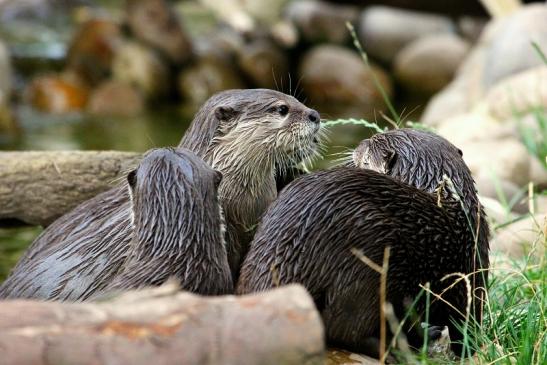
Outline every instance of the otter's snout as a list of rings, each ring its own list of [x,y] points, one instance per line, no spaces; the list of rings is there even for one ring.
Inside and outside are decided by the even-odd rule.
[[[319,113],[315,110],[311,109],[308,115],[308,120],[314,123],[317,123],[317,125],[320,121],[320,117]]]

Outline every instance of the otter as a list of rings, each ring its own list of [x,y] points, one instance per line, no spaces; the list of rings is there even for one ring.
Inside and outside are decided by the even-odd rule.
[[[242,266],[236,292],[242,294],[269,289],[274,286],[297,282],[308,288],[325,323],[327,341],[333,345],[377,356],[380,321],[379,274],[352,254],[354,247],[381,267],[385,248],[390,247],[386,299],[393,304],[396,316],[401,320],[405,315],[409,304],[420,295],[420,285],[429,282],[434,293],[440,293],[453,307],[432,297],[428,322],[431,327],[448,326],[453,343],[451,348],[460,355],[462,335],[459,325],[464,319],[468,297],[465,283],[460,282],[451,287],[455,278],[441,280],[447,275],[458,272],[469,275],[474,300],[471,313],[479,324],[488,266],[489,232],[483,209],[479,203],[471,174],[458,149],[442,137],[418,130],[400,129],[376,135],[360,144],[353,154],[353,167],[340,167],[307,175],[290,183],[265,213]],[[419,346],[422,340],[415,321],[408,321],[404,329],[412,346]],[[425,309],[425,294],[414,307],[420,319]],[[445,182],[444,176],[450,178],[452,183]]]
[[[179,145],[190,150],[223,175],[218,192],[226,223],[226,248],[234,282],[238,275],[240,263],[246,252],[254,228],[265,209],[277,196],[276,180],[304,160],[311,159],[319,153],[322,135],[319,114],[291,96],[276,91],[264,89],[225,90],[213,96],[201,107]],[[0,298],[35,298],[53,300],[83,300],[104,289],[102,277],[108,277],[119,271],[128,254],[132,232],[129,195],[125,186],[118,186],[81,204],[46,228],[30,247],[17,264],[11,274],[0,287]]]
[[[102,294],[110,292],[160,285],[173,276],[179,283],[181,289],[204,295],[219,295],[233,292],[233,283],[225,246],[222,212],[217,197],[217,188],[221,180],[221,174],[207,166],[205,162],[186,149],[177,149],[165,148],[150,151],[145,155],[138,168],[130,172],[127,177],[132,213],[133,236],[130,250],[119,272],[112,278],[98,277],[108,283]]]

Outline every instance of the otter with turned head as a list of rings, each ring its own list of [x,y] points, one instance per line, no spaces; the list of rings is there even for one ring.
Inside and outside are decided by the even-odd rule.
[[[385,248],[390,247],[389,266],[387,278],[387,300],[393,304],[396,316],[402,320],[409,305],[421,292],[420,286],[429,282],[434,293],[440,294],[450,305],[432,297],[429,315],[430,326],[448,326],[453,340],[461,340],[463,335],[453,321],[462,324],[466,314],[468,294],[464,281],[448,275],[455,273],[468,274],[473,302],[470,313],[480,323],[488,267],[489,229],[470,172],[457,148],[443,138],[433,134],[415,130],[401,129],[380,134],[362,142],[353,155],[355,167],[343,167],[311,174],[298,179],[287,186],[265,214],[243,264],[236,291],[241,294],[265,290],[278,285],[299,282],[309,290],[324,319],[328,343],[377,356],[380,325],[380,275],[351,252],[356,249],[381,267]],[[404,329],[412,345],[418,346],[421,341],[416,322],[409,320]],[[414,309],[423,320],[425,307],[424,294]],[[460,346],[454,342],[452,348],[459,354]]]

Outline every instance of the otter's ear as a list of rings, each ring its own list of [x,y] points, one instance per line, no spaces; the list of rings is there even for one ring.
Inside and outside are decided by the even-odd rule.
[[[386,173],[390,173],[394,166],[397,160],[397,153],[393,150],[389,150],[384,157],[385,163],[385,169]]]
[[[231,107],[227,106],[220,106],[215,109],[214,114],[215,112],[215,118],[220,121],[228,121],[232,119],[236,115],[236,111]]]
[[[214,177],[215,186],[218,187],[222,181],[223,175],[220,171],[216,170],[215,171],[215,179]]]
[[[459,149],[457,149],[460,156],[463,157],[463,153],[461,149],[457,148]]]
[[[132,171],[128,173],[127,178],[128,183],[131,188],[135,188],[134,187],[136,183],[137,178],[136,174],[136,170],[132,170]]]

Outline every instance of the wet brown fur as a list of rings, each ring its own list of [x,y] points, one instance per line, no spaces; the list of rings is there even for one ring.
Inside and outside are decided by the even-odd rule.
[[[387,285],[387,300],[393,304],[398,318],[403,319],[408,305],[420,292],[420,285],[430,281],[432,292],[440,293],[454,282],[454,278],[442,281],[443,276],[456,272],[469,274],[488,267],[488,228],[482,208],[479,204],[472,177],[457,148],[441,137],[425,132],[402,129],[377,135],[363,142],[354,152],[354,164],[365,169],[345,167],[315,173],[296,180],[287,186],[265,214],[242,266],[237,292],[243,294],[295,282],[303,284],[311,293],[325,321],[327,339],[329,343],[376,356],[380,324],[379,309],[379,275],[350,252],[354,247],[381,266],[385,247],[391,247]],[[452,323],[450,317],[461,323],[463,317],[439,300],[432,300],[429,316],[431,325],[448,326],[452,340],[462,340],[462,335]],[[479,323],[486,272],[470,276],[475,301],[470,312]],[[467,290],[461,282],[443,294],[444,298],[462,313],[466,314]],[[404,328],[412,345],[420,345],[420,330],[414,321]],[[444,174],[454,182],[454,192],[443,181]],[[425,303],[420,301],[416,309],[423,314]],[[460,346],[454,344],[453,349],[459,353]]]
[[[275,179],[287,169],[317,153],[319,132],[319,115],[290,96],[276,91],[261,89],[229,90],[214,95],[201,108],[179,145],[192,151],[215,169],[224,175],[219,188],[219,198],[225,213],[226,223],[226,243],[233,276],[237,277],[240,262],[246,251],[250,235],[260,216],[277,194]],[[116,275],[127,256],[131,240],[130,202],[125,183],[83,203],[53,223],[36,239],[17,264],[12,273],[0,287],[0,298],[33,298],[63,300],[85,300],[104,289],[104,284]],[[284,104],[289,110],[285,116],[280,115],[280,108]]]

